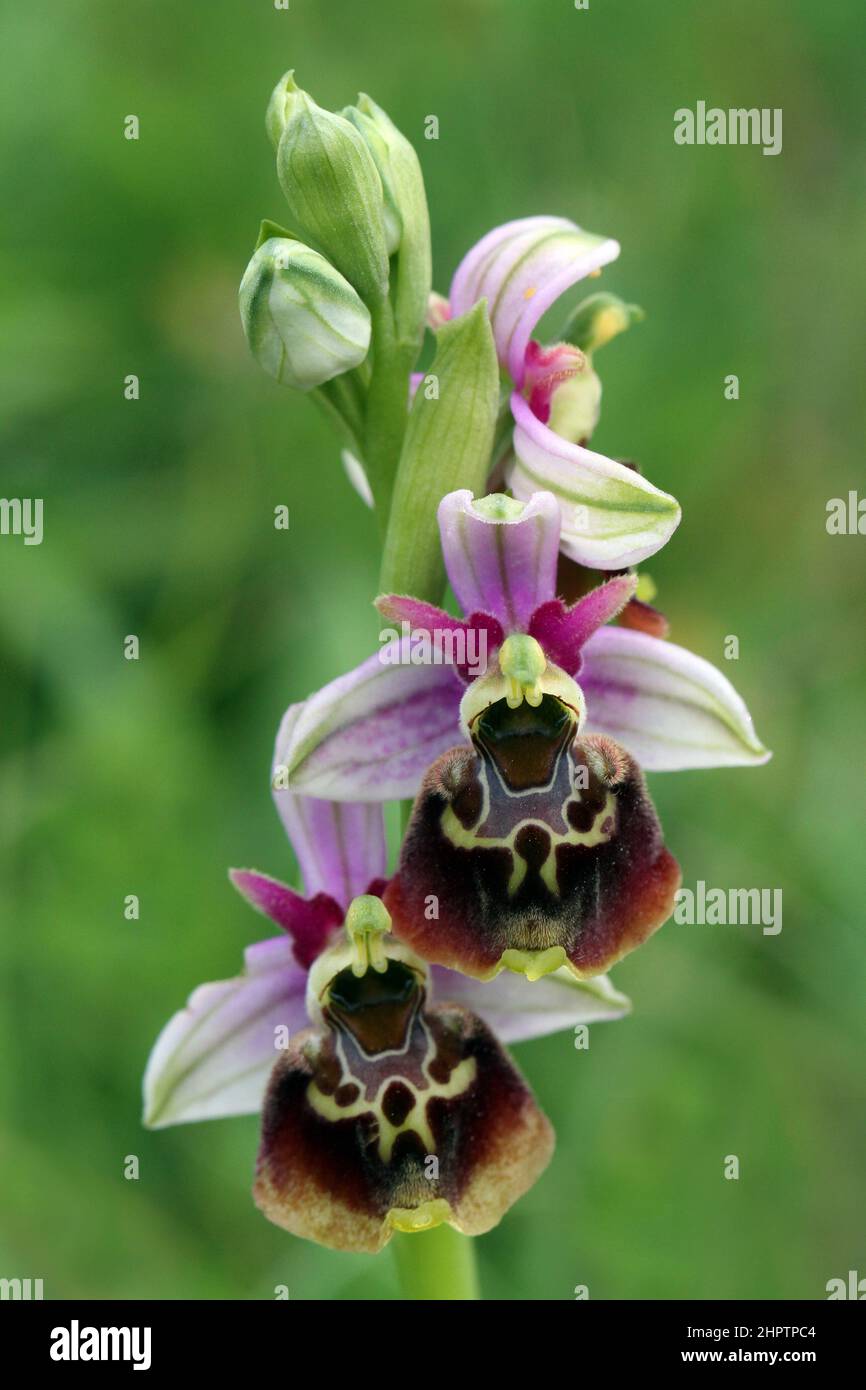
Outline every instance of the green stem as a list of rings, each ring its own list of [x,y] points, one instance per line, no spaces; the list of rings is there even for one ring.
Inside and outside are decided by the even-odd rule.
[[[462,1235],[449,1226],[442,1225],[430,1231],[395,1235],[392,1242],[402,1290],[405,1300],[422,1301],[473,1301],[480,1297],[473,1239]]]
[[[372,310],[375,352],[367,402],[364,448],[364,458],[376,503],[376,509],[383,535],[387,528],[395,479],[408,418],[409,376],[419,349],[397,341],[391,304],[386,300]]]
[[[363,410],[356,383],[349,382],[345,376],[329,382],[312,392],[313,399],[330,419],[342,430],[354,452],[360,453],[363,434]]]
[[[363,436],[364,422],[366,384],[357,370],[335,378],[321,389],[325,392],[333,394],[334,403],[343,415],[359,447]]]
[[[408,421],[409,375],[418,356],[418,346],[398,341],[391,304],[385,302],[372,311],[375,353],[369,389],[365,427],[364,457],[384,537],[387,530],[394,496],[394,488]],[[480,1298],[474,1248],[471,1240],[444,1224],[431,1230],[413,1233],[396,1233],[392,1242],[402,1293],[407,1301],[472,1301]],[[391,575],[397,592],[403,592],[408,578],[397,565]],[[405,802],[401,811],[404,830],[412,804]],[[429,525],[435,530],[435,513]]]

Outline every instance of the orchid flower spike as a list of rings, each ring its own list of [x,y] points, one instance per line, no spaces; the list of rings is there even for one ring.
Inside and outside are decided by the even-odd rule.
[[[145,1123],[153,1127],[262,1111],[254,1201],[281,1228],[339,1251],[378,1252],[396,1232],[417,1233],[445,1223],[470,1236],[488,1231],[545,1170],[554,1132],[503,1044],[626,1014],[630,1006],[604,972],[669,919],[681,879],[645,783],[644,771],[757,764],[768,758],[738,692],[711,664],[670,642],[649,581],[633,569],[667,542],[680,520],[679,504],[630,465],[587,448],[601,409],[594,354],[642,314],[613,295],[595,293],[578,305],[552,344],[533,337],[545,313],[574,285],[614,261],[620,246],[561,217],[530,217],[498,227],[471,249],[455,273],[449,300],[431,294],[430,228],[421,167],[411,144],[369,96],[338,113],[324,109],[286,73],[275,88],[265,118],[291,226],[265,222],[239,292],[243,327],[258,363],[282,385],[312,394],[344,433],[344,470],[378,517],[383,540],[380,650],[285,713],[276,738],[270,785],[303,881],[297,889],[253,868],[231,871],[233,886],[282,933],[248,947],[242,975],[200,986],[156,1039],[144,1078]],[[382,802],[415,798],[394,871],[389,874]],[[417,373],[425,323],[438,339],[429,372]],[[459,615],[437,606],[447,574]]]

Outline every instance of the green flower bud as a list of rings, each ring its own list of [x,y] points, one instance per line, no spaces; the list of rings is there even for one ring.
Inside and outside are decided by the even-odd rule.
[[[278,381],[306,392],[360,365],[368,354],[371,332],[371,315],[352,286],[322,255],[289,236],[268,236],[256,249],[241,282],[239,293],[241,318],[251,350],[263,369]]]
[[[372,156],[360,132],[345,117],[320,108],[307,93],[297,87],[290,72],[279,83],[267,110],[266,124],[272,140],[280,131],[277,149],[277,173],[290,209],[292,225],[303,238],[321,250],[369,304],[381,303],[388,291],[388,255],[384,219],[384,198],[381,180]]]
[[[557,387],[552,396],[548,424],[555,434],[573,443],[580,443],[589,439],[598,424],[601,402],[601,382],[588,361],[583,370]]]
[[[429,217],[422,171],[414,148],[385,112],[368,95],[361,93],[356,106],[346,108],[343,114],[360,132],[374,161],[382,183],[387,247],[390,256],[399,253],[394,299],[397,336],[404,342],[421,341],[432,279]]]
[[[394,183],[390,151],[386,139],[374,120],[358,108],[349,106],[341,114],[354,125],[362,136],[374,161],[382,183],[384,204],[383,211],[387,250],[390,257],[399,250],[403,232],[403,224]]]
[[[294,82],[294,71],[290,70],[283,75],[274,88],[266,111],[265,122],[266,132],[276,153],[292,106],[297,99],[298,90]]]
[[[586,353],[591,353],[606,345],[611,339],[634,324],[642,321],[645,315],[639,306],[626,303],[613,294],[601,292],[586,299],[574,310],[563,335],[564,340],[574,344]]]

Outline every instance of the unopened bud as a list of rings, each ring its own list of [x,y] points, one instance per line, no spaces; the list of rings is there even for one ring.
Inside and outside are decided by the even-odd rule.
[[[239,295],[242,322],[252,352],[266,372],[280,382],[305,392],[359,366],[368,353],[371,333],[370,313],[352,286],[320,253],[289,237],[271,236],[262,242],[253,255],[242,280]]]
[[[388,256],[395,254],[400,246],[403,230],[403,222],[399,205],[389,144],[383,131],[375,120],[358,106],[344,108],[341,114],[354,125],[361,135],[374,161],[381,180],[383,193],[383,212]]]
[[[296,87],[291,72],[280,81],[269,105],[266,124],[272,139],[279,134],[277,150],[277,173],[290,209],[293,230],[325,254],[367,303],[378,303],[386,296],[388,287],[388,254],[384,218],[384,199],[382,183],[373,158],[361,133],[343,116],[324,110],[305,92]]]
[[[613,294],[601,292],[590,297],[577,306],[567,325],[563,336],[565,340],[577,346],[587,353],[591,353],[606,345],[610,340],[644,318],[644,312],[639,306],[626,303]]]
[[[557,435],[573,443],[580,443],[590,438],[598,423],[600,412],[602,388],[600,380],[588,361],[581,371],[555,388],[551,397],[548,424]]]
[[[360,94],[356,106],[347,108],[343,114],[360,132],[374,161],[382,183],[387,247],[390,255],[399,254],[396,270],[396,282],[393,294],[398,337],[403,341],[421,340],[427,303],[431,287],[431,255],[429,217],[422,171],[414,148],[386,113],[367,94]]]

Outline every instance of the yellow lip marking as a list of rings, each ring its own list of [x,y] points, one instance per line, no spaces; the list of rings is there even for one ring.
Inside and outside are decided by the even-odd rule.
[[[550,847],[544,863],[539,870],[541,879],[554,897],[560,896],[556,875],[555,851],[558,845],[567,844],[592,848],[610,841],[616,830],[616,796],[608,791],[603,808],[597,813],[588,831],[578,831],[569,825],[563,832],[556,831],[547,823],[530,817],[515,824],[506,836],[483,836],[472,828],[467,829],[460,821],[449,804],[444,808],[440,822],[443,834],[457,848],[469,849],[506,848],[512,852],[512,870],[507,887],[508,896],[513,896],[522,884],[527,872],[527,863],[515,846],[516,836],[525,826],[536,825],[542,827],[550,836]],[[612,823],[609,831],[602,828],[608,820]],[[486,815],[486,809],[479,819],[482,825]]]
[[[449,1220],[452,1214],[450,1205],[446,1200],[439,1198],[424,1203],[415,1209],[393,1208],[387,1214],[387,1224],[398,1232],[413,1233],[432,1229]]]
[[[417,1087],[398,1072],[384,1079],[372,1101],[367,1100],[363,1094],[349,1106],[338,1106],[332,1095],[325,1095],[313,1080],[307,1088],[307,1099],[312,1108],[327,1121],[351,1119],[366,1113],[373,1112],[378,1123],[378,1138],[377,1145],[380,1159],[385,1163],[389,1163],[395,1141],[399,1134],[406,1131],[412,1131],[417,1134],[428,1154],[435,1153],[435,1141],[426,1116],[427,1102],[431,1098],[453,1099],[469,1089],[478,1074],[476,1058],[464,1058],[454,1069],[446,1082],[435,1082],[427,1076],[426,1062],[424,1069],[428,1084],[424,1089]],[[406,1119],[398,1126],[388,1120],[383,1111],[384,1096],[391,1083],[398,1080],[412,1092],[416,1102]],[[358,1081],[351,1073],[343,1071],[343,1081]]]
[[[561,946],[555,946],[539,951],[518,950],[513,948],[505,951],[500,959],[500,966],[517,974],[523,974],[530,981],[534,981],[558,969],[567,963],[566,950]]]

